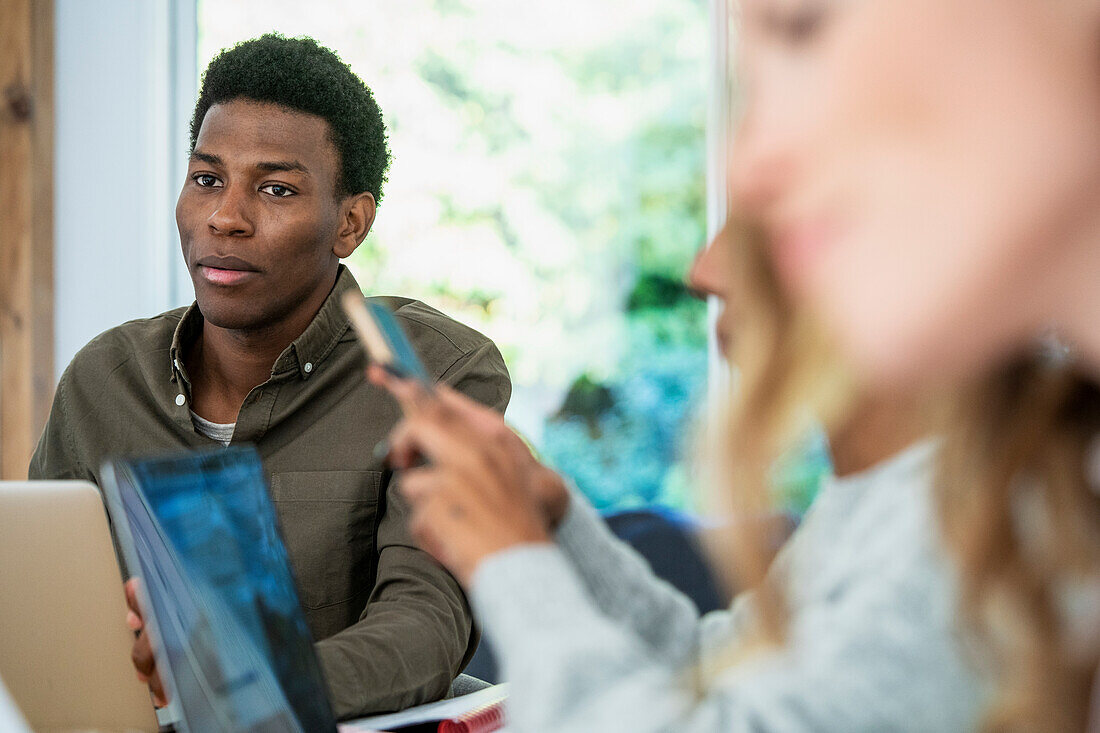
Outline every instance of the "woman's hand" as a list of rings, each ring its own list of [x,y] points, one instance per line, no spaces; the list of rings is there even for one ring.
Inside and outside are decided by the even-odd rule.
[[[391,435],[388,459],[392,466],[403,470],[401,487],[413,510],[410,529],[422,547],[450,569],[467,588],[474,570],[486,556],[516,545],[550,541],[550,533],[568,507],[569,493],[560,477],[535,459],[521,438],[508,428],[500,415],[439,384],[431,396],[417,383],[397,378],[374,366],[369,373],[371,381],[388,389],[400,401],[406,416]],[[428,462],[417,466],[421,458]]]

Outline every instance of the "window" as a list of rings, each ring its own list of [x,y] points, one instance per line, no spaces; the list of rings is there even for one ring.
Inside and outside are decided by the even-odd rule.
[[[367,293],[415,296],[489,335],[499,345],[513,374],[514,394],[508,417],[547,460],[572,478],[600,509],[660,504],[690,510],[683,448],[693,426],[693,406],[704,391],[707,367],[706,308],[689,297],[681,279],[705,236],[706,123],[709,62],[708,3],[704,0],[655,0],[639,3],[595,3],[585,0],[525,4],[507,0],[405,0],[395,3],[332,0],[311,5],[307,14],[299,3],[244,0],[232,3],[199,1],[199,69],[225,46],[273,30],[292,36],[309,35],[337,51],[372,88],[386,117],[394,160],[374,230],[348,264]]]

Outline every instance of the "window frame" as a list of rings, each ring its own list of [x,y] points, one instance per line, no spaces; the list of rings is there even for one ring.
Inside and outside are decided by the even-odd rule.
[[[181,260],[174,218],[174,202],[187,167],[188,121],[196,93],[197,2],[193,0],[105,1],[55,0],[55,208],[54,379],[58,379],[76,352],[97,334],[130,319],[150,316],[192,301],[191,283]]]

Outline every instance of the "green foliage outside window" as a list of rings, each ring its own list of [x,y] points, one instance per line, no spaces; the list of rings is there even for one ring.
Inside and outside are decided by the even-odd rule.
[[[682,277],[705,237],[705,131],[709,53],[706,0],[522,3],[511,0],[333,0],[304,6],[296,0],[200,2],[200,67],[222,47],[271,30],[314,37],[337,51],[372,88],[386,118],[394,162],[374,230],[348,263],[365,291],[415,296],[486,333],[499,344],[516,386],[509,418],[602,509],[656,504],[692,510],[685,447],[706,382],[706,308],[688,296]]]

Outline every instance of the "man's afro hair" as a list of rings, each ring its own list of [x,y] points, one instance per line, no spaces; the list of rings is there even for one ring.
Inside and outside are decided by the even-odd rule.
[[[222,51],[206,68],[190,127],[190,143],[193,151],[203,119],[212,105],[241,99],[274,104],[321,117],[329,124],[331,138],[341,158],[341,173],[335,187],[339,195],[369,192],[380,202],[390,160],[386,131],[380,110],[369,88],[333,51],[306,37],[290,38],[271,32]]]

